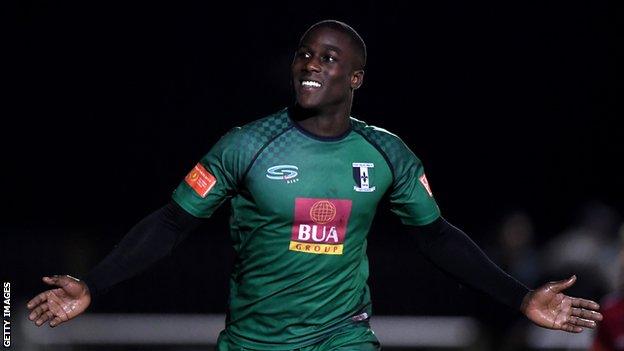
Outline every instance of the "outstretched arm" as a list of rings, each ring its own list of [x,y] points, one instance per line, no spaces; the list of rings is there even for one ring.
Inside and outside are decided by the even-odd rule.
[[[29,318],[39,326],[49,320],[52,327],[76,317],[87,309],[92,297],[102,293],[118,283],[138,274],[171,252],[190,232],[201,224],[202,220],[189,214],[173,201],[151,214],[134,226],[105,258],[81,281],[70,276],[63,276],[43,277],[44,283],[58,287],[41,293],[28,302],[27,306],[31,311]]]
[[[99,264],[91,270],[84,280],[92,295],[99,295],[118,283],[136,275],[167,255],[195,229],[204,221],[193,216],[180,207],[174,200],[151,214],[134,226],[131,230]]]
[[[596,302],[567,296],[560,292],[571,286],[577,278],[573,277],[565,281],[548,283],[534,290],[530,290],[512,277],[507,274],[488,258],[478,246],[464,233],[440,217],[431,224],[409,228],[419,250],[436,266],[465,284],[490,295],[499,301],[513,308],[518,309],[536,324],[543,327],[571,332],[581,332],[583,327],[594,328],[602,316],[596,311],[599,307]]]

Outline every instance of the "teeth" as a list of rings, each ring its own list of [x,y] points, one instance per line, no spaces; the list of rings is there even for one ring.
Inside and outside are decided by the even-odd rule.
[[[315,81],[306,80],[301,83],[303,86],[310,87],[314,87],[318,88],[321,87],[321,84]]]

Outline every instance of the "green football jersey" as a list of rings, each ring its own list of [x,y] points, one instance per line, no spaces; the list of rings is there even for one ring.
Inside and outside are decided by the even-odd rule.
[[[421,162],[397,136],[353,118],[350,130],[338,138],[320,138],[302,130],[290,117],[285,109],[275,114],[232,130],[220,139],[178,186],[172,198],[188,212],[197,217],[209,217],[221,203],[231,198],[231,237],[237,256],[230,280],[230,301],[225,331],[230,339],[243,346],[256,349],[283,350],[305,346],[321,340],[331,332],[369,318],[372,311],[367,280],[369,273],[366,251],[368,233],[379,201],[387,195],[393,212],[407,225],[425,225],[437,219],[440,215],[425,176]]]

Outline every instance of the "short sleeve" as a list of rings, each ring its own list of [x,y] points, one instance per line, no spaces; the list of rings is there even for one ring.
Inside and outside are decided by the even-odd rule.
[[[399,140],[400,145],[396,146],[393,151],[399,153],[392,156],[395,163],[393,166],[394,172],[394,178],[390,195],[391,211],[399,217],[403,224],[408,225],[417,226],[429,224],[440,216],[440,210],[434,198],[422,164],[418,158],[403,142]]]
[[[173,200],[193,216],[204,218],[210,217],[215,210],[226,200],[236,194],[238,185],[245,171],[246,163],[239,146],[240,140],[240,128],[235,128],[222,137],[212,148],[191,170],[175,190],[172,196]]]

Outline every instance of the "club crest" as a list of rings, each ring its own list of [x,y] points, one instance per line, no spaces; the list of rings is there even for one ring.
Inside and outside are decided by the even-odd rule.
[[[375,168],[373,163],[352,163],[353,171],[353,178],[356,184],[353,189],[357,192],[371,192],[375,191],[376,187],[371,185],[369,170],[371,168]]]

